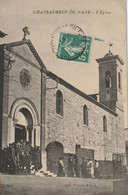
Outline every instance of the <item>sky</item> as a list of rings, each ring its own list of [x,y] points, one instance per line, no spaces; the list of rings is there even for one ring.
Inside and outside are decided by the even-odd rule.
[[[113,44],[111,50],[114,55],[118,55],[122,58],[125,63],[123,67],[123,98],[125,113],[125,127],[128,127],[127,106],[127,91],[126,60],[126,9],[125,0],[69,0],[26,0],[0,0],[0,30],[8,34],[4,39],[0,39],[0,44],[13,42],[22,40],[23,36],[23,32],[22,29],[26,26],[29,28],[30,34],[27,38],[31,40],[31,41],[46,67],[46,68],[59,76],[77,88],[88,94],[98,93],[99,89],[99,84],[98,65],[95,59],[102,58],[109,50],[108,44],[110,40]],[[89,63],[85,63],[73,61],[69,61],[56,58],[55,54],[51,48],[51,37],[54,31],[60,27],[67,24],[72,24],[76,25],[81,28],[86,36],[96,37],[104,41],[97,41],[93,40],[91,47],[89,59]],[[55,11],[58,10],[62,10],[66,13],[62,14],[51,14],[50,11]],[[92,14],[86,14],[89,10]],[[37,14],[37,10],[39,10],[40,14]]]

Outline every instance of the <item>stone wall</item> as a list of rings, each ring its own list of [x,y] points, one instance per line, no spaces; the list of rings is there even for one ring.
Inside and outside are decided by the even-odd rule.
[[[57,141],[63,144],[65,153],[75,153],[75,148],[76,144],[81,145],[82,148],[90,149],[94,150],[94,159],[104,160],[104,159],[108,160],[112,160],[112,153],[117,153],[117,128],[116,130],[117,122],[117,116],[106,110],[97,105],[97,103],[92,103],[95,101],[88,100],[79,95],[75,91],[71,90],[63,85],[59,83],[57,89],[52,89],[47,90],[46,95],[46,147],[49,142]],[[56,112],[56,91],[59,90],[61,91],[63,95],[63,116],[58,115]],[[88,108],[88,126],[83,124],[83,107],[85,104]],[[47,88],[52,88],[56,86],[56,81],[52,79],[47,79]],[[103,116],[105,115],[107,119],[107,133],[103,132]],[[123,137],[120,138],[123,139]]]

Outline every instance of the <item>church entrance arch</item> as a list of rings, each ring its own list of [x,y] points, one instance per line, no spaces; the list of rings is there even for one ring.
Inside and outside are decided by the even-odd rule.
[[[56,141],[49,143],[46,148],[47,156],[47,169],[52,172],[56,174],[57,172],[58,166],[58,162],[59,158],[63,156],[63,145],[59,142]]]
[[[40,128],[38,124],[39,124],[39,117],[38,112],[35,106],[29,99],[25,98],[18,98],[20,99],[16,99],[12,105],[10,112],[11,123],[10,127],[8,131],[9,131],[8,141],[9,143],[21,141],[21,140],[30,142],[32,146],[36,145],[40,146]]]

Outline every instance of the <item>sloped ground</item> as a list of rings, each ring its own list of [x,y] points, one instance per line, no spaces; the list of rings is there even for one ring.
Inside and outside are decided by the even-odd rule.
[[[113,180],[111,179],[93,179],[73,178],[59,178],[43,177],[28,175],[5,175],[1,174],[0,177],[0,195],[113,195]],[[114,180],[117,181],[121,181],[119,180]]]

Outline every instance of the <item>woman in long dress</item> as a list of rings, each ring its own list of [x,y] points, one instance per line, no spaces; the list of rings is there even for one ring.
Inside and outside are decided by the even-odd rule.
[[[92,178],[94,178],[94,164],[92,160],[90,159],[88,163],[89,172],[89,176]]]
[[[64,167],[63,158],[60,158],[58,162],[58,169],[57,176],[60,177],[64,177],[65,175],[64,171]]]

